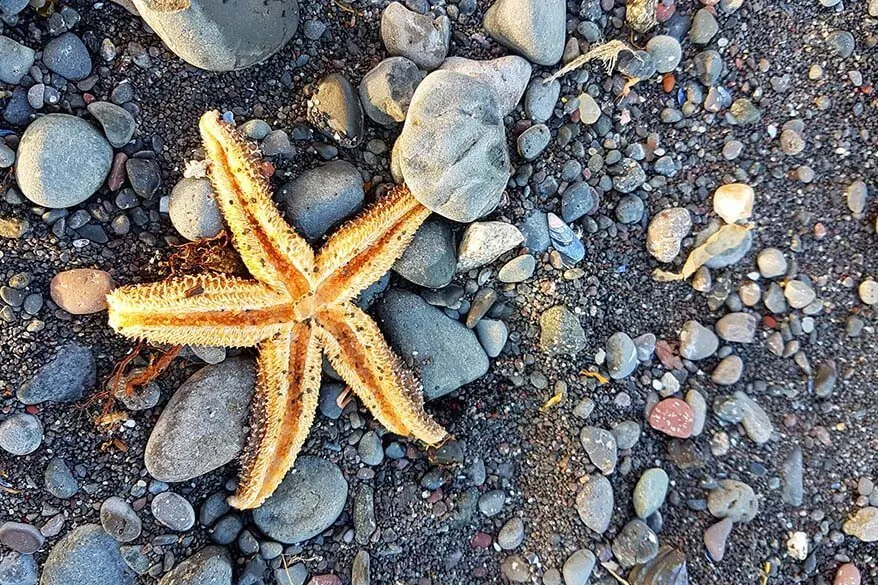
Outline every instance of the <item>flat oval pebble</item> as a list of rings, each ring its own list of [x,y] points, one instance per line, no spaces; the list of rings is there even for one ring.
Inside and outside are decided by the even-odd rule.
[[[862,302],[868,305],[874,305],[878,304],[878,281],[871,279],[867,279],[860,283],[858,287],[858,293]]]
[[[185,497],[170,491],[157,494],[151,503],[151,511],[155,519],[161,524],[172,530],[182,532],[189,530],[195,524],[195,513],[193,507]]]
[[[607,475],[613,472],[615,468],[617,460],[617,447],[615,438],[611,432],[597,427],[587,426],[582,429],[580,436],[580,442],[588,455],[591,462],[603,473]]]
[[[535,269],[536,263],[534,256],[530,254],[524,254],[516,257],[506,263],[498,272],[497,278],[502,282],[507,283],[515,283],[522,282],[531,277]]]
[[[581,520],[588,528],[600,534],[604,533],[609,527],[612,517],[614,505],[614,496],[611,483],[605,476],[596,474],[589,477],[587,481],[581,488],[576,498],[575,506]]]
[[[853,563],[846,563],[838,567],[833,581],[833,585],[861,585],[861,574],[858,568]]]
[[[638,517],[646,519],[658,510],[664,502],[667,492],[669,484],[669,478],[666,472],[660,468],[650,468],[643,472],[634,489],[632,496],[633,506]]]
[[[9,548],[20,553],[27,554],[31,554],[37,552],[43,545],[45,539],[38,529],[32,525],[24,523],[12,521],[8,521],[0,525],[0,543]]]
[[[187,240],[195,240],[216,236],[223,228],[224,224],[217,204],[215,200],[212,185],[208,179],[200,178],[183,178],[173,188],[170,195],[168,205],[168,211],[171,222],[175,229]]]
[[[100,515],[101,525],[108,534],[120,542],[129,542],[139,537],[142,529],[142,523],[138,515],[126,501],[118,497],[112,496],[103,502],[100,509]]]
[[[37,450],[43,441],[43,427],[39,420],[34,415],[23,413],[16,413],[6,418],[0,422],[0,449],[17,456],[27,455]]]
[[[650,412],[648,422],[652,428],[670,436],[684,439],[690,437],[692,433],[694,417],[691,407],[685,401],[675,398],[666,398],[655,405]]]
[[[275,492],[258,508],[252,511],[253,521],[269,538],[288,544],[302,542],[319,534],[333,524],[343,510],[348,495],[348,484],[338,466],[327,460],[303,455],[297,459],[294,469],[289,472]]]
[[[115,286],[113,280],[108,273],[102,270],[82,268],[84,269],[73,269],[58,273],[52,279],[50,283],[50,294],[53,301],[60,307],[69,313],[76,315],[90,314],[102,311],[107,308],[106,295],[112,291]]]
[[[593,552],[586,549],[580,549],[571,554],[564,563],[562,570],[565,585],[585,585],[588,583],[596,562],[596,558]]]

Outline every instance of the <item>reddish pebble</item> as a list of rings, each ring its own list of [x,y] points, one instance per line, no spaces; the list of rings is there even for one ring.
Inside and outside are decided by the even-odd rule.
[[[432,492],[431,492],[427,499],[427,502],[433,504],[439,501],[443,498],[443,493],[441,489],[438,489]]]
[[[675,4],[666,5],[665,3],[660,3],[656,9],[656,18],[658,22],[665,22],[672,17],[675,12],[676,6]]]
[[[106,295],[113,290],[115,285],[109,274],[105,271],[93,269],[73,269],[56,274],[50,282],[50,295],[53,301],[64,310],[71,314],[80,315],[95,313],[107,309]]]
[[[110,172],[109,172],[107,180],[107,185],[110,190],[114,192],[121,188],[124,183],[126,176],[125,164],[128,158],[126,154],[122,152],[118,152],[114,157]]]
[[[818,239],[822,239],[827,236],[828,232],[824,224],[818,222],[814,225],[813,230],[814,236]]]
[[[684,439],[691,436],[693,425],[693,412],[690,406],[683,400],[676,398],[667,398],[655,405],[649,415],[648,422],[653,428],[670,436]]]
[[[675,77],[673,73],[666,73],[663,77],[662,82],[663,90],[667,93],[672,92],[675,86],[676,82]]]
[[[777,322],[775,318],[769,315],[765,315],[763,318],[763,322],[766,327],[769,328],[773,328],[777,326]]]
[[[489,534],[482,532],[477,532],[473,537],[470,544],[472,548],[482,549],[490,547],[492,543],[492,538]]]
[[[861,575],[857,567],[851,563],[847,563],[840,566],[837,571],[832,585],[861,585]]]

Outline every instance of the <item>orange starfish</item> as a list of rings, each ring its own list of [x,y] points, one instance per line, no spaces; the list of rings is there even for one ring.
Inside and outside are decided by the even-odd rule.
[[[397,186],[374,206],[338,230],[316,254],[282,217],[273,204],[257,151],[214,111],[201,117],[200,127],[218,205],[232,235],[232,242],[254,280],[218,274],[176,277],[156,283],[117,288],[108,297],[110,327],[125,336],[160,343],[258,348],[258,379],[250,416],[250,433],[244,453],[238,490],[229,503],[240,509],[255,508],[271,495],[293,464],[314,419],[318,398],[323,354],[387,430],[437,445],[448,435],[424,410],[420,385],[391,350],[373,320],[352,302],[357,294],[385,274],[409,244],[417,229],[431,213],[403,186]]]

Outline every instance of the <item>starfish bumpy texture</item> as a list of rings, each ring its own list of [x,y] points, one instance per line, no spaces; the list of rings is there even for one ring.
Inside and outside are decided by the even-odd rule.
[[[338,230],[316,254],[281,216],[272,201],[267,180],[260,171],[261,156],[232,126],[222,121],[217,112],[208,112],[201,118],[200,127],[218,205],[232,236],[232,241],[253,279],[211,274],[177,277],[154,283],[118,288],[108,296],[110,326],[123,335],[156,343],[259,348],[257,385],[250,412],[250,435],[244,452],[238,490],[229,503],[240,509],[255,508],[271,495],[294,463],[311,427],[317,406],[323,354],[372,413],[389,431],[435,445],[446,439],[447,432],[425,413],[420,385],[391,350],[374,321],[352,302],[357,294],[385,274],[404,251],[430,212],[403,186],[398,186],[371,208]]]

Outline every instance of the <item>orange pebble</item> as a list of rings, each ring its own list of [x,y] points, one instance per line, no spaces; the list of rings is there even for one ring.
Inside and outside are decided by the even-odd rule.
[[[672,92],[675,87],[676,81],[675,77],[673,73],[666,73],[663,77],[662,81],[662,85],[664,92],[668,93]]]

